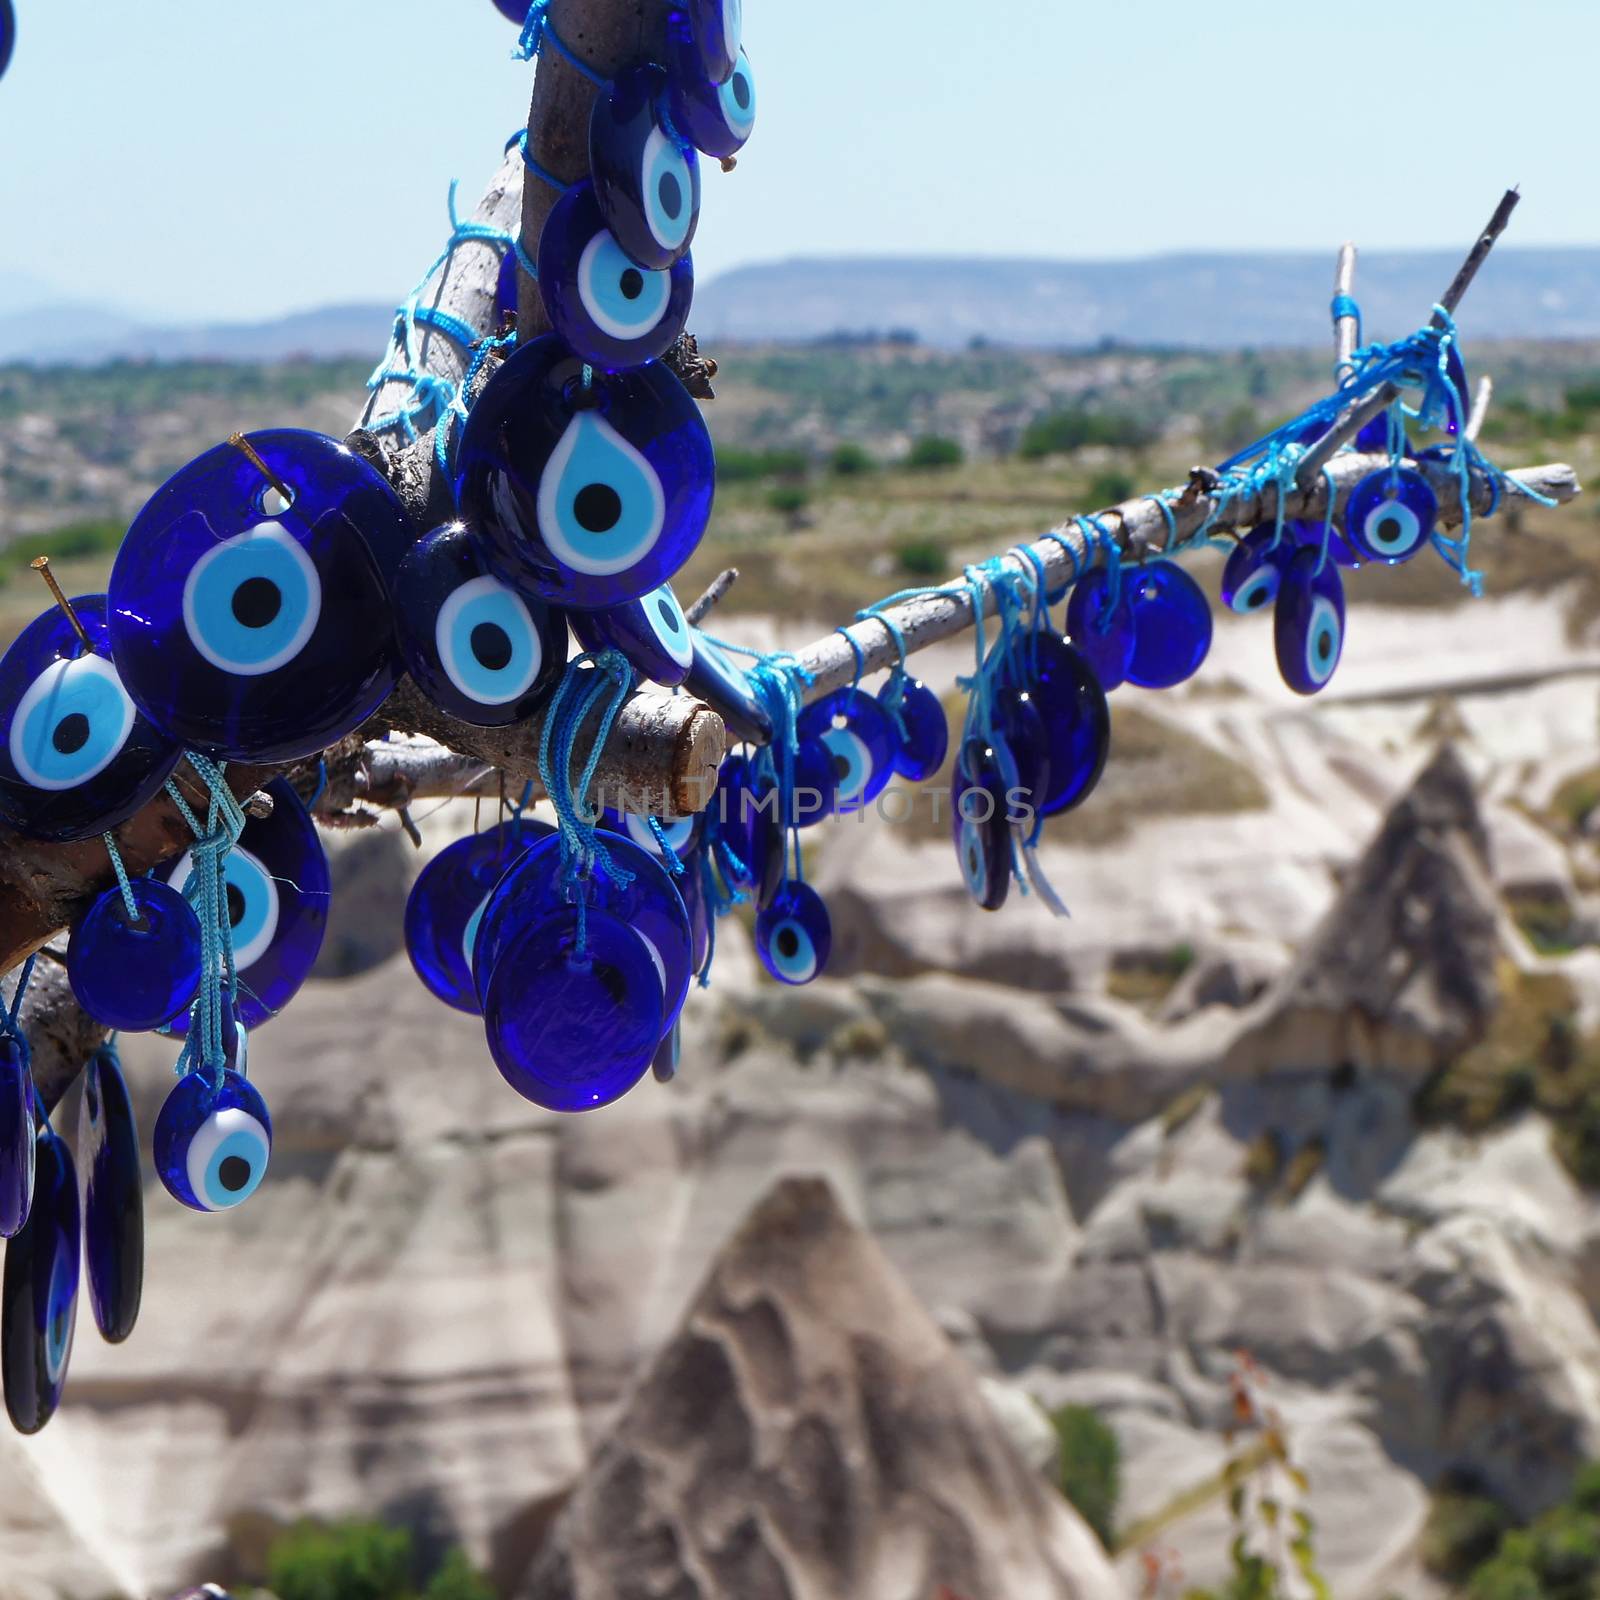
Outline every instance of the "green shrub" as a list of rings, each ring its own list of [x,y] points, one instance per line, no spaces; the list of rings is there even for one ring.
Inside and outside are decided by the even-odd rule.
[[[423,1591],[423,1600],[497,1600],[495,1591],[485,1578],[472,1568],[464,1552],[452,1547]]]
[[[927,539],[906,540],[896,547],[895,558],[898,569],[909,576],[921,578],[934,578],[942,576],[949,566],[944,549],[935,541]]]
[[[1033,460],[1052,455],[1067,454],[1089,446],[1103,446],[1113,448],[1139,448],[1151,442],[1154,431],[1139,419],[1115,412],[1104,412],[1081,408],[1069,408],[1040,416],[1028,424],[1019,442],[1018,453],[1024,460]]]
[[[410,1592],[413,1549],[410,1533],[374,1522],[349,1521],[326,1526],[304,1521],[280,1538],[268,1554],[268,1588],[281,1600],[399,1600]]]
[[[1089,1408],[1069,1404],[1050,1414],[1058,1444],[1058,1481],[1062,1494],[1071,1502],[1108,1551],[1113,1548],[1116,1511],[1120,1492],[1120,1447],[1114,1431]]]
[[[716,465],[718,480],[724,483],[753,482],[772,480],[799,481],[806,477],[810,468],[810,460],[803,451],[792,449],[753,451],[730,447],[719,447],[716,452]]]
[[[1096,508],[1115,506],[1132,498],[1137,491],[1137,485],[1133,477],[1125,471],[1111,469],[1097,473],[1090,481],[1087,490],[1087,498],[1090,505]]]
[[[1421,1559],[1429,1571],[1451,1582],[1461,1582],[1492,1557],[1512,1523],[1508,1513],[1498,1503],[1481,1495],[1447,1492],[1435,1498],[1421,1540]]]
[[[905,464],[913,470],[937,470],[959,466],[964,459],[964,453],[958,441],[943,436],[929,435],[920,437],[913,441]]]
[[[829,472],[839,476],[853,476],[862,475],[875,470],[877,463],[868,451],[862,445],[852,442],[840,443],[829,458]]]
[[[803,510],[809,502],[810,495],[803,485],[788,483],[780,483],[771,489],[767,496],[767,504],[774,511],[787,516],[794,516]]]

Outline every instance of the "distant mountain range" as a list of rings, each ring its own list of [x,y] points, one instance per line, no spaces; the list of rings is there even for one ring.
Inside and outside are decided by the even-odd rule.
[[[943,258],[859,258],[796,260],[739,268],[700,285],[692,326],[701,336],[724,341],[811,341],[835,335],[904,334],[931,345],[958,347],[976,340],[1049,348],[1088,348],[1104,343],[1193,347],[1304,346],[1327,339],[1332,255],[1196,254],[1101,262]],[[34,281],[0,276],[0,361],[95,363],[110,359],[282,359],[297,355],[378,357],[393,316],[391,307],[367,304],[326,307],[264,322],[161,327],[104,307],[54,303]],[[1600,337],[1600,248],[1498,249],[1483,271],[1463,312],[1471,336],[1555,339]],[[1363,255],[1357,284],[1369,335],[1392,336],[1420,324],[1460,263],[1451,251]]]

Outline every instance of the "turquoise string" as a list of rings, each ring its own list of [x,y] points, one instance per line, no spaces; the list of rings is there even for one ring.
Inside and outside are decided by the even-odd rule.
[[[566,62],[597,87],[603,87],[607,81],[572,52],[558,36],[548,14],[550,0],[533,0],[512,58],[519,61],[531,61],[548,45]]]
[[[120,890],[127,919],[130,924],[138,924],[142,919],[131,888],[129,877],[113,834],[107,831],[102,835]]]

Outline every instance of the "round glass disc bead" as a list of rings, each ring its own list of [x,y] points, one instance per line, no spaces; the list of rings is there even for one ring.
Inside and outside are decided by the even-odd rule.
[[[1426,547],[1437,523],[1438,503],[1434,491],[1420,472],[1411,467],[1381,469],[1362,479],[1351,492],[1345,511],[1345,527],[1348,539],[1358,555],[1394,566],[1411,560]]]
[[[144,1259],[143,1191],[138,1129],[116,1051],[108,1046],[97,1051],[86,1068],[79,1124],[79,1165],[83,1180],[84,1253],[91,1309],[101,1334],[110,1343],[121,1343],[133,1332],[141,1303]]]
[[[699,218],[701,187],[698,159],[695,149],[674,131],[665,107],[667,75],[657,66],[645,65],[627,70],[595,96],[589,130],[590,165],[595,195],[606,225],[627,255],[641,268],[667,269],[688,252]]]
[[[692,41],[696,54],[693,64],[696,75],[714,83],[721,83],[732,74],[742,43],[742,0],[683,0],[682,5],[668,13],[668,27],[673,34]],[[680,61],[675,65],[688,65]]]
[[[1056,634],[1040,634],[1033,646],[1030,693],[1042,719],[1049,751],[1049,772],[1044,799],[1038,808],[1046,816],[1066,812],[1081,803],[1094,790],[1105,768],[1111,737],[1110,711],[1106,695],[1085,654]]]
[[[80,596],[71,601],[74,613],[89,636],[92,649],[86,649],[68,617],[57,607],[33,619],[0,659],[0,819],[30,837],[61,841],[94,837],[116,828],[158,793],[180,758],[180,746],[138,711],[112,660],[105,596]]]
[[[520,347],[487,384],[463,428],[457,454],[457,492],[461,508],[485,543],[490,559],[518,588],[554,602],[600,610],[640,597],[668,581],[697,547],[709,519],[716,473],[710,440],[700,410],[674,375],[659,363],[617,374],[596,373],[585,387],[582,362],[551,334]]]
[[[1128,593],[1129,574],[1120,572],[1116,584],[1104,568],[1095,568],[1072,586],[1068,597],[1067,630],[1074,645],[1088,661],[1103,689],[1108,693],[1128,680],[1135,640],[1133,614]]]
[[[166,883],[140,877],[129,885],[139,918],[130,922],[121,890],[115,886],[97,897],[73,928],[66,957],[70,985],[81,1008],[107,1027],[130,1032],[155,1030],[172,1020],[193,1002],[201,980],[201,928],[194,910],[184,897]]]
[[[0,0],[0,76],[3,76],[9,64],[14,47],[16,30],[15,17],[12,0]]]
[[[801,738],[819,740],[827,750],[834,769],[836,798],[832,808],[842,815],[857,812],[878,798],[894,773],[899,741],[893,722],[876,699],[854,690],[845,690],[805,709],[796,723]]]
[[[259,1187],[269,1164],[272,1139],[271,1119],[262,1096],[241,1073],[224,1068],[217,1084],[205,1070],[191,1071],[170,1091],[157,1116],[153,1137],[155,1164],[163,1185],[174,1198],[193,1210],[212,1212],[231,1209],[243,1203]]]
[[[12,1238],[25,1224],[33,1195],[35,1164],[35,1134],[28,1048],[16,1038],[8,1034],[0,1037],[0,1238]]]
[[[744,147],[754,130],[757,110],[755,79],[746,53],[740,48],[732,71],[720,83],[707,78],[701,70],[696,40],[685,22],[674,19],[668,23],[669,105],[672,123],[701,152],[719,158],[733,157]]]
[[[691,628],[669,583],[641,597],[603,611],[573,611],[569,617],[573,631],[586,651],[596,652],[611,647],[619,648],[643,678],[672,688],[684,683],[695,660]]]
[[[1285,568],[1276,603],[1274,641],[1280,673],[1289,688],[1302,695],[1318,693],[1331,680],[1342,654],[1345,619],[1343,582],[1336,564],[1331,559],[1324,563],[1319,549],[1308,546],[1301,548]]]
[[[903,732],[897,743],[894,769],[911,782],[921,782],[933,776],[942,766],[948,753],[949,737],[948,719],[939,697],[920,680],[907,680],[899,702],[898,713]],[[886,691],[880,691],[879,700],[886,705]]]
[[[831,950],[831,920],[821,896],[807,884],[793,881],[780,888],[770,903],[756,918],[755,941],[758,955],[769,974],[783,984],[799,986],[810,982],[825,970]]]
[[[1183,568],[1165,559],[1122,575],[1134,623],[1134,649],[1128,665],[1128,681],[1145,688],[1164,689],[1185,681],[1199,669],[1209,651],[1214,630],[1211,612],[1203,590]]]
[[[952,795],[951,832],[961,873],[969,894],[985,910],[999,910],[1008,896],[1011,878],[1010,841],[1005,784],[994,763],[992,752],[968,750],[959,759]]]
[[[1268,611],[1276,600],[1284,568],[1301,546],[1293,528],[1286,526],[1280,538],[1274,523],[1252,528],[1228,555],[1221,578],[1220,597],[1224,606],[1241,616]]]
[[[286,762],[319,752],[367,719],[395,685],[398,666],[386,578],[414,537],[398,500],[376,470],[333,439],[295,429],[252,434],[248,442],[292,497],[287,503],[241,449],[219,445],[183,468],[152,496],[135,519],[117,555],[109,586],[111,651],[129,695],[152,722],[181,743],[222,759]]]

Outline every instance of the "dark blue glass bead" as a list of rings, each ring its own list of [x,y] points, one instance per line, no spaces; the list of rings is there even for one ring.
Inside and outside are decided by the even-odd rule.
[[[11,0],[0,0],[0,77],[6,71],[14,48],[16,28],[14,11]]]
[[[55,607],[33,620],[0,659],[0,819],[28,836],[58,841],[87,838],[112,830],[158,793],[182,754],[178,744],[137,711],[112,662],[105,596],[79,596],[71,604],[94,646],[89,654],[65,613]]]
[[[716,852],[717,865],[729,887],[743,889],[752,887],[751,839],[753,812],[750,803],[750,765],[745,756],[736,753],[726,756],[719,770],[717,787],[706,810],[708,838],[723,847]]]
[[[664,1083],[673,1081],[678,1073],[681,1055],[681,1023],[675,1022],[662,1037],[652,1061],[652,1073],[656,1081]]]
[[[524,24],[531,8],[531,0],[494,0],[497,9],[509,20],[520,26]]]
[[[942,766],[948,753],[949,733],[948,720],[939,697],[920,680],[907,680],[899,703],[895,770],[910,781],[921,782],[937,773]],[[881,690],[878,696],[880,703],[887,705],[887,690]]]
[[[683,897],[689,920],[691,965],[694,974],[703,973],[710,955],[713,917],[705,890],[704,863],[703,856],[698,856],[687,862],[687,871],[683,880]]]
[[[84,1183],[83,1208],[84,1250],[91,1309],[101,1334],[110,1343],[121,1343],[132,1333],[140,1309],[145,1253],[142,1179],[138,1129],[116,1051],[108,1044],[96,1052],[86,1068],[79,1126],[79,1163]]]
[[[14,1036],[0,1036],[0,1237],[11,1238],[21,1229],[27,1218],[34,1186],[35,1150],[33,1107],[27,1046]]]
[[[552,328],[580,357],[607,372],[642,365],[664,353],[684,331],[693,297],[694,276],[691,258],[686,254],[662,271],[639,266],[623,248],[607,225],[591,183],[582,182],[566,192],[552,210],[541,232],[538,253],[539,284]]]
[[[1322,520],[1290,520],[1285,523],[1286,531],[1298,543],[1311,545],[1320,552],[1326,544],[1330,559],[1340,566],[1354,570],[1361,566],[1362,562],[1338,527],[1326,530]]]
[[[662,852],[650,819],[631,812],[622,812],[608,807],[601,810],[600,824],[608,833],[622,835],[646,852],[659,858]],[[703,837],[705,825],[704,813],[670,821],[655,819],[668,848],[681,859],[687,858],[698,848]]]
[[[782,882],[786,866],[788,842],[780,815],[775,785],[768,780],[751,780],[747,805],[750,832],[748,863],[752,888],[757,908],[764,909],[771,904]]]
[[[693,664],[694,650],[691,629],[670,584],[666,584],[642,597],[603,611],[574,611],[568,620],[585,651],[596,652],[612,647],[620,649],[643,678],[673,688],[684,682]]]
[[[824,972],[831,950],[831,921],[825,903],[813,888],[803,882],[791,881],[780,888],[770,905],[757,916],[755,932],[756,952],[770,975],[784,984],[798,986],[808,983]]]
[[[589,131],[590,163],[595,194],[603,219],[622,248],[640,268],[667,269],[688,252],[699,218],[701,191],[698,157],[693,147],[672,128],[665,104],[667,76],[659,67],[648,65],[627,70],[595,97]]]
[[[846,815],[862,809],[876,800],[895,773],[899,739],[893,722],[877,699],[849,688],[805,709],[796,723],[802,738],[818,738],[830,752],[836,783],[835,811]]]
[[[694,660],[685,682],[689,691],[715,709],[736,737],[755,743],[769,743],[773,732],[771,717],[756,693],[744,668],[729,654],[714,644],[699,630],[693,630]]]
[[[985,910],[998,910],[1007,899],[1011,878],[1010,832],[1005,781],[996,767],[992,753],[969,745],[958,761],[952,796],[951,829],[957,856],[969,894]]]
[[[224,859],[224,877],[235,967],[238,976],[237,1021],[249,1028],[257,1027],[280,1013],[310,975],[322,947],[332,888],[327,856],[310,815],[289,783],[279,776],[263,787],[274,803],[270,817],[248,819],[237,843]],[[166,881],[181,892],[187,888],[192,872],[192,856],[187,853],[166,873]],[[187,1017],[171,1031],[187,1032]]]
[[[1014,813],[1026,808],[1037,811],[1050,791],[1050,743],[1041,711],[1026,688],[1009,683],[1000,687],[994,696],[993,719],[995,763],[1005,782],[1008,804]]]
[[[1284,568],[1301,547],[1302,542],[1294,525],[1286,525],[1280,537],[1274,524],[1268,523],[1254,528],[1240,540],[1225,562],[1220,587],[1220,599],[1231,611],[1246,615],[1269,610],[1277,596]]]
[[[581,940],[578,910],[563,907],[522,928],[506,945],[490,976],[484,1002],[485,1028],[491,1055],[505,1080],[523,1097],[549,1110],[575,1112],[610,1104],[631,1089],[648,1071],[666,1025],[662,988],[656,965],[645,939],[622,919],[592,907],[585,912]]]
[[[463,428],[457,454],[457,498],[499,569],[519,587],[558,603],[601,610],[641,596],[665,583],[694,551],[709,521],[715,473],[711,444],[700,410],[674,375],[658,362],[621,374],[593,374],[592,387],[584,388],[581,361],[551,334],[521,346],[488,382]]]
[[[157,1117],[153,1138],[155,1163],[163,1185],[174,1198],[195,1211],[214,1212],[230,1209],[248,1199],[264,1178],[270,1157],[272,1138],[271,1118],[260,1094],[239,1071],[223,1070],[219,1087],[205,1070],[194,1070],[178,1082],[166,1098]]]
[[[405,920],[406,947],[414,969],[428,990],[450,1007],[477,1016],[481,1009],[472,974],[473,951],[480,920],[502,875],[537,839],[548,836],[547,825],[539,824],[537,835],[526,822],[521,829],[508,822],[455,842],[439,853],[419,874],[408,899]]]
[[[1111,573],[1099,567],[1086,574],[1070,589],[1067,613],[1067,631],[1074,645],[1087,659],[1106,693],[1127,681],[1135,642],[1134,625],[1128,590],[1132,574],[1120,573],[1114,590]]]
[[[520,282],[520,264],[516,251],[508,248],[502,260],[497,279],[495,307],[497,325],[504,326],[509,317],[515,317],[519,308]]]
[[[1413,468],[1384,468],[1363,478],[1352,491],[1345,510],[1345,526],[1349,541],[1360,555],[1392,565],[1404,563],[1418,554],[1427,544],[1437,522],[1438,500],[1425,478]]]
[[[6,1248],[0,1300],[0,1368],[7,1412],[15,1428],[24,1435],[39,1432],[55,1413],[62,1394],[73,1342],[80,1273],[81,1223],[77,1179],[69,1150],[46,1122],[37,1131],[34,1199],[27,1222]]]
[[[285,762],[319,752],[366,720],[393,688],[399,670],[386,579],[414,538],[400,502],[375,469],[338,442],[311,432],[280,430],[250,435],[249,443],[295,497],[287,508],[242,451],[224,443],[184,467],[153,495],[135,519],[117,555],[109,585],[111,651],[128,693],[152,722],[185,745],[224,759]]]
[[[202,934],[196,913],[184,896],[164,882],[143,878],[131,881],[131,894],[140,914],[138,922],[130,923],[120,889],[114,886],[97,897],[72,929],[67,956],[68,976],[75,997],[85,1012],[108,1027],[125,1031],[148,1031],[161,1027],[183,1012],[196,997],[201,977]]]
[[[484,546],[464,524],[454,523],[434,530],[415,545],[402,562],[394,584],[395,622],[400,650],[408,673],[425,696],[443,711],[475,726],[506,726],[529,717],[554,694],[567,660],[566,616],[531,593],[525,595],[493,573]]]
[[[698,53],[697,73],[715,84],[724,81],[733,70],[742,43],[742,0],[683,0],[682,6],[669,12],[668,29],[685,32],[693,39]]]
[[[1145,688],[1167,689],[1190,678],[1204,661],[1212,642],[1213,620],[1204,592],[1187,572],[1170,561],[1163,560],[1124,574],[1124,585],[1134,620],[1134,650],[1128,666],[1128,681]]]
[[[1291,689],[1303,695],[1315,694],[1327,685],[1337,667],[1342,650],[1345,618],[1343,583],[1336,565],[1330,560],[1324,564],[1320,550],[1307,546],[1299,550],[1285,569],[1276,604],[1275,619],[1275,647],[1281,676]]]
[[[672,123],[701,153],[720,158],[732,157],[743,148],[754,130],[757,108],[756,88],[748,57],[741,47],[732,71],[720,82],[707,78],[701,69],[700,51],[685,18],[668,20],[669,111]]]
[[[795,746],[791,771],[792,785],[789,791],[785,820],[789,827],[803,829],[817,826],[839,809],[836,753],[817,735],[802,735]],[[785,768],[780,760],[778,770],[781,775]]]
[[[1093,791],[1103,772],[1110,743],[1111,725],[1107,696],[1085,654],[1053,633],[1041,633],[1028,648],[1031,668],[1030,694],[1043,720],[1049,751],[1048,781],[1038,810],[1045,816],[1062,813],[1080,804]]]

